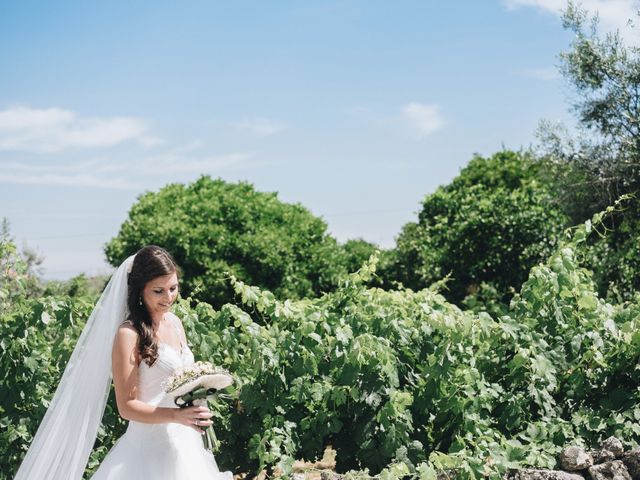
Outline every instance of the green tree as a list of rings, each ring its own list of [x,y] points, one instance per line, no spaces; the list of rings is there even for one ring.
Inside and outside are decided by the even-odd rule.
[[[373,253],[378,249],[376,245],[363,239],[351,239],[340,245],[343,252],[343,259],[342,261],[346,269],[350,274],[360,269]]]
[[[578,121],[578,133],[571,136],[564,126],[547,122],[541,124],[540,133],[543,151],[557,164],[558,191],[565,200],[573,221],[583,221],[594,213],[613,203],[621,195],[638,189],[639,174],[640,132],[640,48],[626,45],[618,32],[600,34],[597,16],[591,17],[588,12],[570,1],[563,15],[564,26],[575,34],[574,38],[568,50],[560,54],[560,70],[572,88],[570,98],[571,108]]]
[[[233,299],[233,293],[225,279],[227,272],[249,283],[271,290],[278,296],[296,298],[319,294],[334,288],[340,276],[345,274],[348,255],[328,233],[326,223],[299,204],[288,204],[279,200],[276,193],[258,192],[247,182],[230,183],[204,175],[191,184],[170,184],[158,191],[144,193],[132,207],[117,236],[107,243],[105,250],[108,261],[115,266],[146,244],[157,244],[171,252],[183,271],[182,293],[219,306]]]
[[[550,253],[566,221],[565,217],[555,205],[542,172],[545,166],[527,154],[503,150],[488,158],[476,156],[450,184],[439,188],[424,199],[417,221],[406,224],[399,235],[396,248],[386,255],[381,276],[387,287],[397,281],[413,289],[422,289],[450,275],[445,294],[451,300],[459,303],[468,295],[476,294],[481,288],[484,295],[493,289],[498,300],[507,300],[513,288],[518,288],[526,280],[529,269]]]
[[[564,26],[576,35],[569,49],[560,55],[562,73],[573,89],[571,105],[578,121],[578,133],[571,136],[563,126],[544,123],[540,127],[541,149],[551,163],[556,196],[573,222],[581,222],[625,194],[638,192],[640,188],[640,59],[640,47],[626,45],[619,32],[603,34],[599,31],[598,19],[574,3],[570,3],[563,16]],[[638,257],[638,243],[640,239],[640,206],[633,201],[626,209],[607,218],[607,226],[610,230],[603,241],[592,241],[591,253],[587,257],[587,264],[594,270],[596,283],[601,294],[618,294],[629,299],[640,286],[640,261]]]
[[[27,246],[23,247],[22,252],[17,248],[16,243],[10,232],[10,224],[7,218],[3,218],[0,227],[0,269],[4,270],[5,275],[9,274],[18,276],[18,282],[7,282],[8,286],[14,286],[19,285],[25,295],[33,297],[40,295],[43,290],[42,282],[40,277],[41,271],[41,265],[45,258],[39,254],[34,250]],[[0,276],[0,286],[7,281],[7,277]],[[14,268],[19,265],[18,271]]]

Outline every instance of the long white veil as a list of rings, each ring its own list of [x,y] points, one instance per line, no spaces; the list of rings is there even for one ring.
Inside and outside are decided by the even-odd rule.
[[[128,277],[135,255],[131,255],[123,262],[112,276],[85,325],[63,374],[49,407],[17,472],[14,480],[81,480],[94,444],[107,401],[112,377],[111,366],[111,351],[116,332],[128,313],[127,301]]]

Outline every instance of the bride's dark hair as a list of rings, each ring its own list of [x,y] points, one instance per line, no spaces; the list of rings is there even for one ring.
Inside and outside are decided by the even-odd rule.
[[[163,248],[155,245],[148,245],[139,250],[136,254],[128,278],[128,293],[127,302],[130,314],[128,318],[133,324],[139,335],[137,347],[140,358],[150,366],[154,364],[158,357],[158,343],[154,337],[152,319],[145,305],[141,303],[142,291],[148,282],[160,276],[178,273],[179,269],[172,256]]]

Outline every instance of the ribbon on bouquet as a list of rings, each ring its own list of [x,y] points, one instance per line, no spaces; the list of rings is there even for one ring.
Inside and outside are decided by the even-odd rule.
[[[191,391],[174,399],[174,403],[180,408],[184,408],[192,406],[207,406],[220,396],[228,397],[228,395],[221,394],[218,389],[211,387],[212,388],[199,387]],[[212,425],[209,425],[205,430],[204,441],[205,447],[215,453],[219,448],[219,444]]]

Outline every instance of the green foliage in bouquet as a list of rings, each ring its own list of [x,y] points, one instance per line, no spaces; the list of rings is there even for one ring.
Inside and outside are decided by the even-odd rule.
[[[249,283],[266,288],[283,298],[298,298],[315,295],[336,287],[339,277],[347,272],[346,265],[362,257],[351,244],[344,250],[327,232],[327,224],[299,204],[288,204],[279,200],[276,193],[258,192],[247,182],[230,183],[204,175],[189,185],[176,183],[168,185],[157,192],[149,192],[141,196],[131,209],[117,236],[105,246],[106,257],[115,266],[146,244],[158,244],[170,251],[182,269],[183,276],[182,293],[218,306],[233,300],[233,293],[226,274],[229,272]]]

